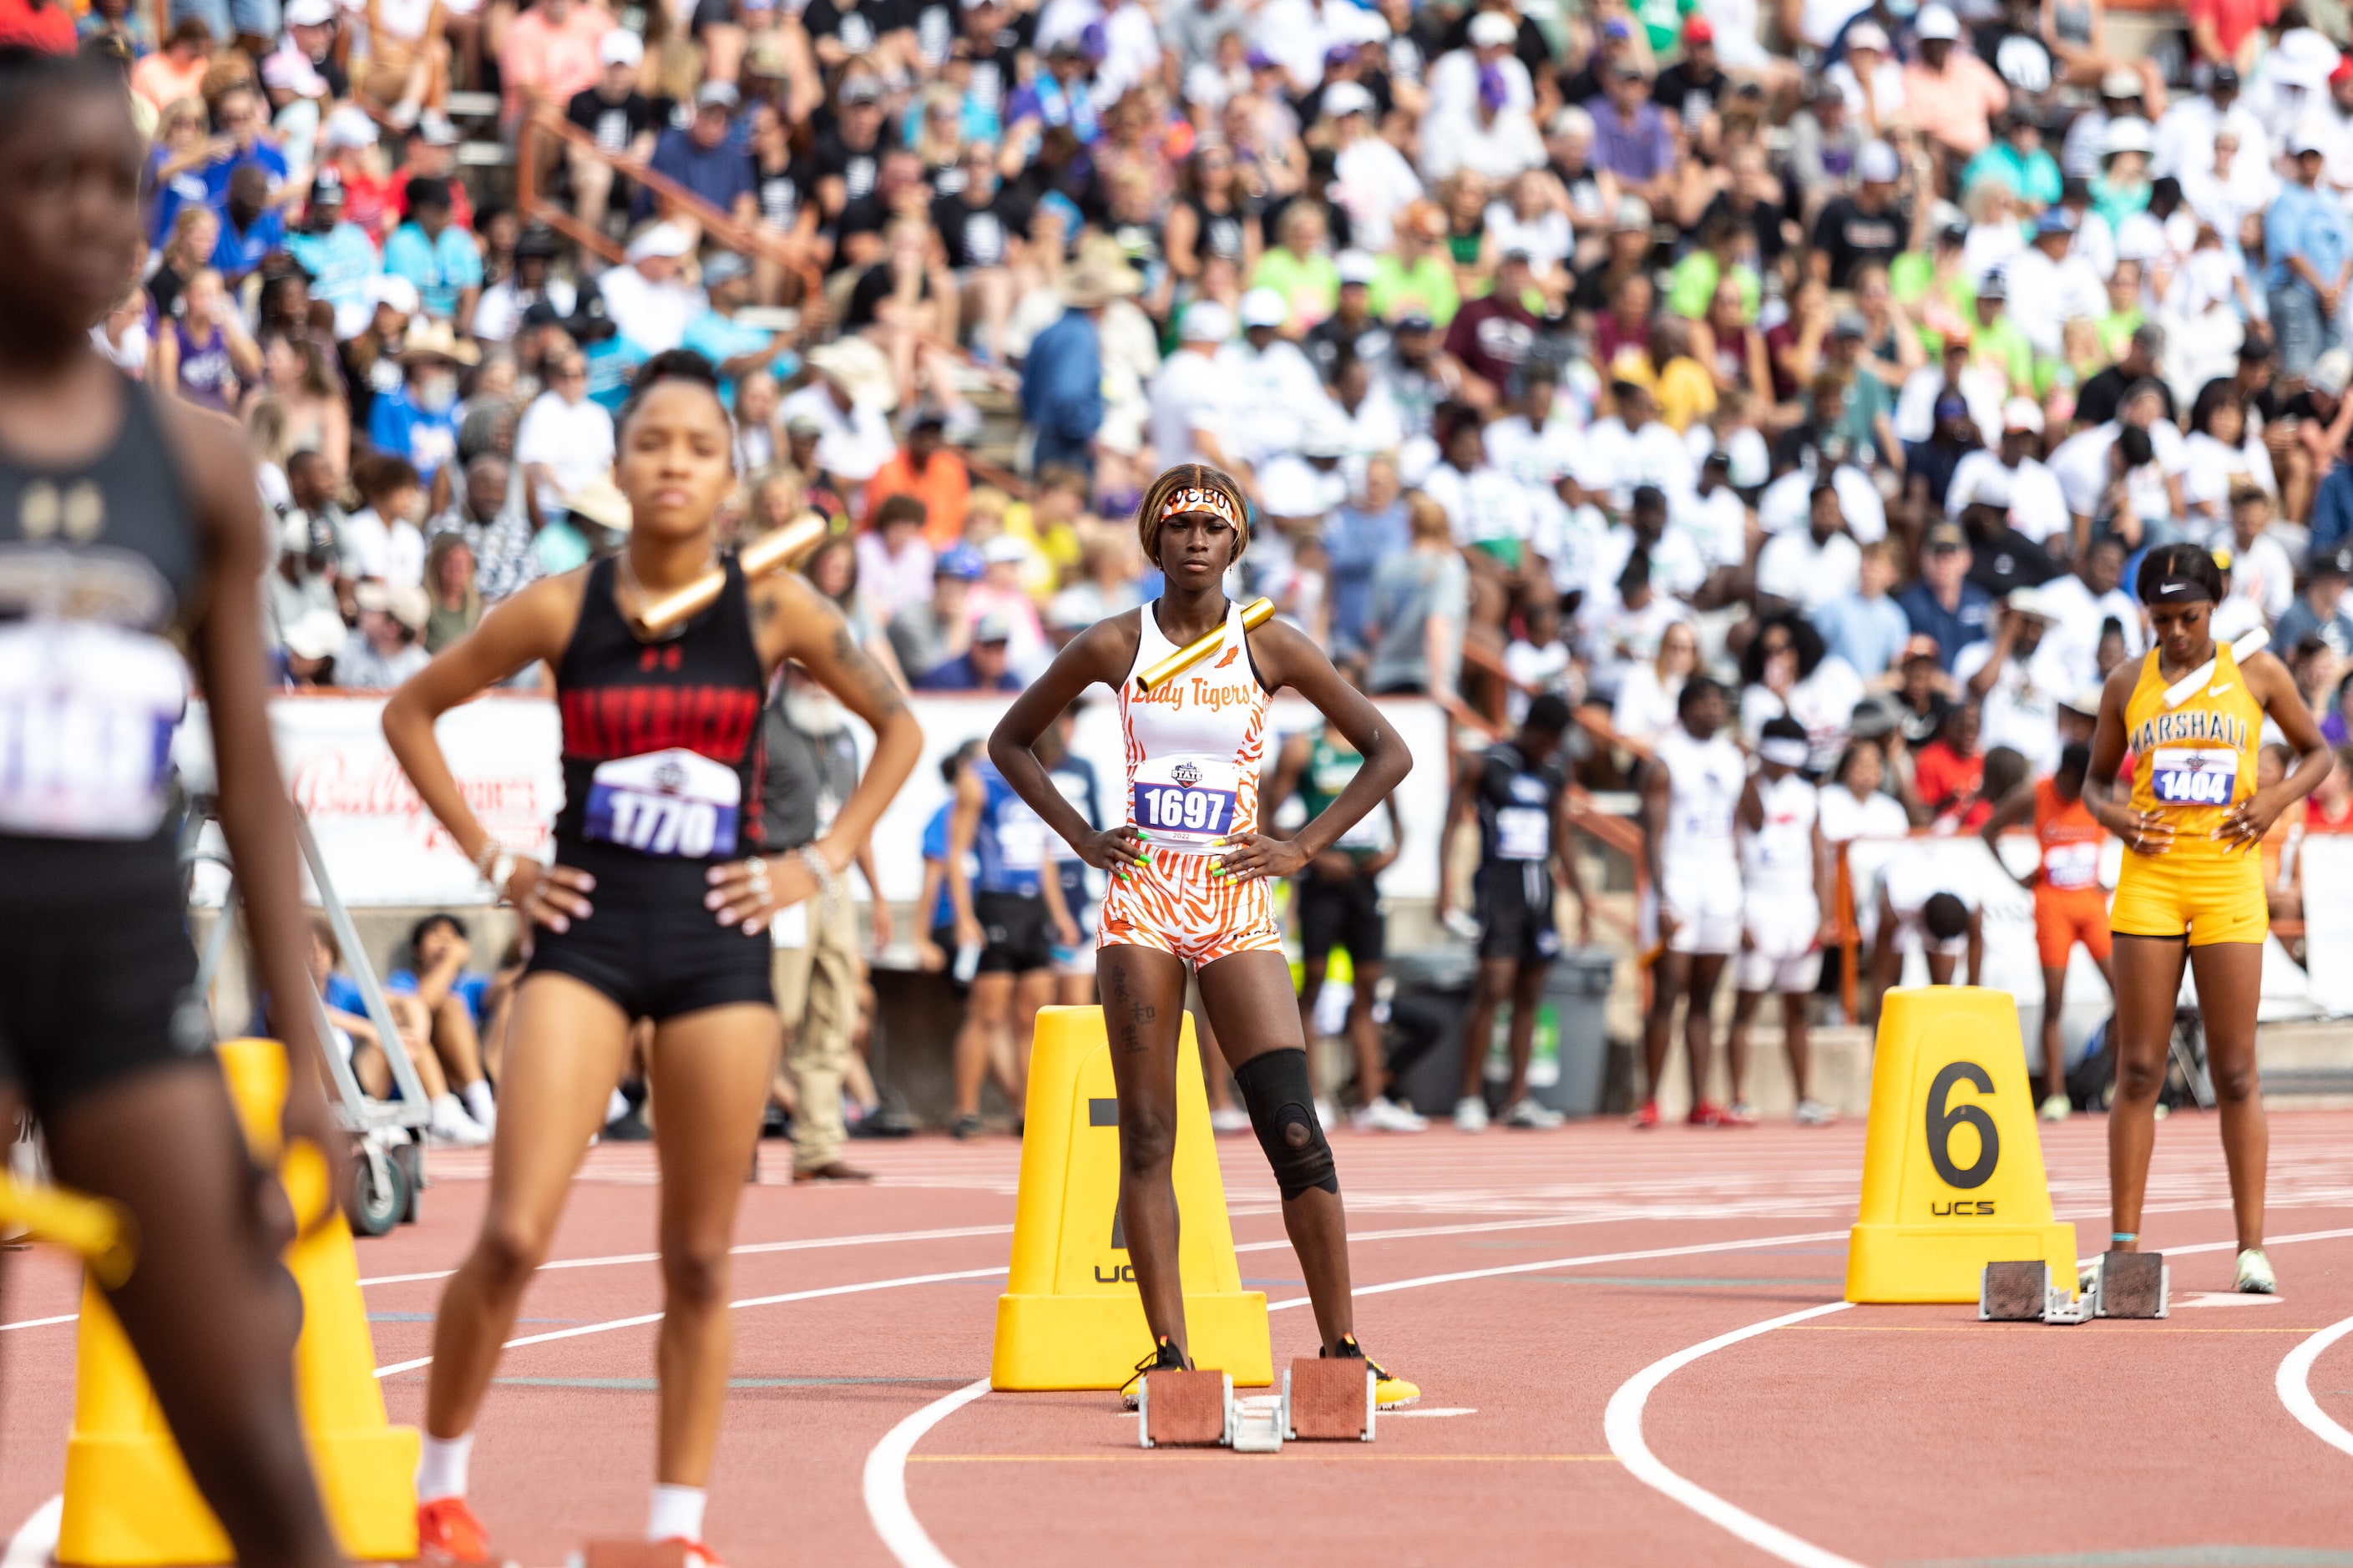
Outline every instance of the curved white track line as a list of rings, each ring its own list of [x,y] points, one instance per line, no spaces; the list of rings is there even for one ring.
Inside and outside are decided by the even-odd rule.
[[[893,1426],[869,1454],[864,1469],[864,1498],[873,1528],[902,1568],[955,1568],[914,1517],[906,1497],[903,1468],[916,1442],[946,1416],[989,1391],[985,1378],[921,1407]],[[1418,1277],[1356,1288],[1354,1295],[1359,1298],[1443,1284],[1620,1262],[1793,1245],[1844,1238],[1848,1232],[1841,1229],[1568,1258]],[[1269,1304],[1270,1312],[1309,1306],[1304,1295]],[[1825,1568],[1841,1560],[1825,1559]]]
[[[2347,1453],[2353,1454],[2353,1434],[2322,1410],[2307,1387],[2310,1370],[2320,1354],[2353,1331],[2353,1317],[2346,1318],[2302,1341],[2281,1363],[2275,1376],[2275,1387],[2280,1399],[2293,1416],[2321,1440]]]
[[[947,1415],[989,1392],[990,1381],[986,1376],[923,1406],[893,1426],[870,1452],[863,1468],[862,1489],[865,1507],[877,1532],[896,1561],[907,1568],[955,1568],[913,1515],[905,1492],[905,1464],[915,1442]]]
[[[1609,1447],[1635,1479],[1697,1513],[1751,1546],[1800,1568],[1861,1568],[1853,1561],[1826,1551],[1751,1514],[1670,1468],[1651,1451],[1642,1435],[1642,1415],[1647,1399],[1659,1384],[1678,1370],[1715,1352],[1783,1327],[1847,1309],[1849,1302],[1831,1302],[1772,1318],[1695,1344],[1652,1363],[1621,1384],[1610,1399],[1605,1414],[1605,1435]]]

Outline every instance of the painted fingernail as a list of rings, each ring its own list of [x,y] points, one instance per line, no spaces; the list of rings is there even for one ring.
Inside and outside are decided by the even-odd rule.
[[[706,882],[715,886],[723,880],[724,874],[723,868],[714,867],[706,871]]]
[[[722,908],[724,902],[723,895],[715,891],[707,895],[704,901],[706,909],[714,910]]]
[[[736,923],[736,916],[733,910],[723,910],[717,915],[718,923],[723,926],[731,926]]]
[[[593,891],[597,884],[593,875],[584,873],[580,875],[578,885],[582,891]]]
[[[568,931],[569,923],[568,919],[559,914],[554,917],[551,921],[552,928],[560,932]]]

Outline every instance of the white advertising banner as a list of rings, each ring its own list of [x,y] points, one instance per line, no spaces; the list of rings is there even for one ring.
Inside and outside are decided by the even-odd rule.
[[[485,902],[488,891],[404,775],[381,735],[382,695],[280,699],[271,705],[273,730],[293,798],[308,816],[339,895],[353,906],[470,905]],[[520,853],[548,855],[550,828],[562,799],[560,727],[554,704],[538,697],[491,695],[452,710],[436,730],[461,791],[488,829]],[[883,894],[893,902],[912,902],[922,891],[923,830],[950,795],[939,764],[968,740],[985,740],[1010,701],[1006,697],[920,695],[909,700],[924,733],[924,756],[878,826],[871,842]],[[1396,795],[1403,833],[1402,854],[1382,880],[1385,892],[1406,899],[1435,898],[1438,843],[1448,797],[1447,719],[1437,705],[1421,700],[1386,700],[1378,704],[1414,753],[1416,768]],[[1114,821],[1124,813],[1124,754],[1114,702],[1097,690],[1079,716],[1073,749],[1095,767],[1103,810]],[[210,734],[198,704],[176,738],[175,755],[192,790],[211,789]],[[1319,727],[1321,715],[1302,700],[1287,698],[1275,703],[1269,725],[1277,737]],[[211,874],[198,879],[197,901],[217,903],[222,879]],[[871,736],[853,721],[862,752],[871,752]]]

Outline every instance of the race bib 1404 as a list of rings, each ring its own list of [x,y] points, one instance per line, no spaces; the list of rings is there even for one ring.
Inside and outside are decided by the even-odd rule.
[[[0,627],[0,830],[59,838],[141,839],[161,826],[167,805],[171,736],[186,706],[186,667],[170,644],[152,635],[90,622],[42,620]]]
[[[1187,758],[1149,760],[1136,765],[1132,777],[1133,820],[1148,834],[1171,836],[1176,847],[1204,846],[1230,833],[1235,825],[1241,770],[1235,763]]]
[[[742,782],[733,768],[684,749],[672,749],[601,763],[594,772],[586,800],[584,837],[617,845],[654,856],[698,858],[732,855],[736,847]]]
[[[2177,746],[2158,748],[2152,754],[2151,788],[2158,800],[2167,804],[2219,806],[2230,805],[2234,794],[2238,752],[2229,747]]]

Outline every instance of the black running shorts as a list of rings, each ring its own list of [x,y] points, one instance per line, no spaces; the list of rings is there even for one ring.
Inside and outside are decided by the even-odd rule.
[[[977,967],[978,973],[1025,973],[1051,967],[1052,923],[1042,895],[1028,896],[1008,891],[975,891],[974,913],[985,931],[986,942]]]
[[[1384,962],[1386,922],[1379,908],[1379,893],[1373,879],[1359,874],[1339,882],[1322,879],[1312,870],[1298,879],[1295,889],[1298,926],[1303,958],[1310,962],[1326,958],[1335,946],[1345,948],[1355,966]]]
[[[556,973],[579,980],[606,995],[631,1017],[659,1022],[711,1007],[747,1003],[774,1006],[771,940],[765,930],[755,934],[719,924],[715,912],[704,907],[707,865],[700,860],[662,860],[601,845],[586,844],[563,850],[562,861],[590,872],[597,883],[587,896],[593,913],[562,931],[537,927],[526,973]]]
[[[1555,909],[1555,889],[1549,868],[1536,861],[1497,861],[1483,868],[1480,878],[1477,911],[1482,932],[1478,953],[1482,960],[1548,961],[1558,954],[1560,944]]]
[[[0,904],[0,1081],[26,1098],[44,1120],[75,1099],[148,1068],[206,1056],[214,1041],[208,1013],[195,988],[196,961],[175,887],[141,897],[77,904]]]

